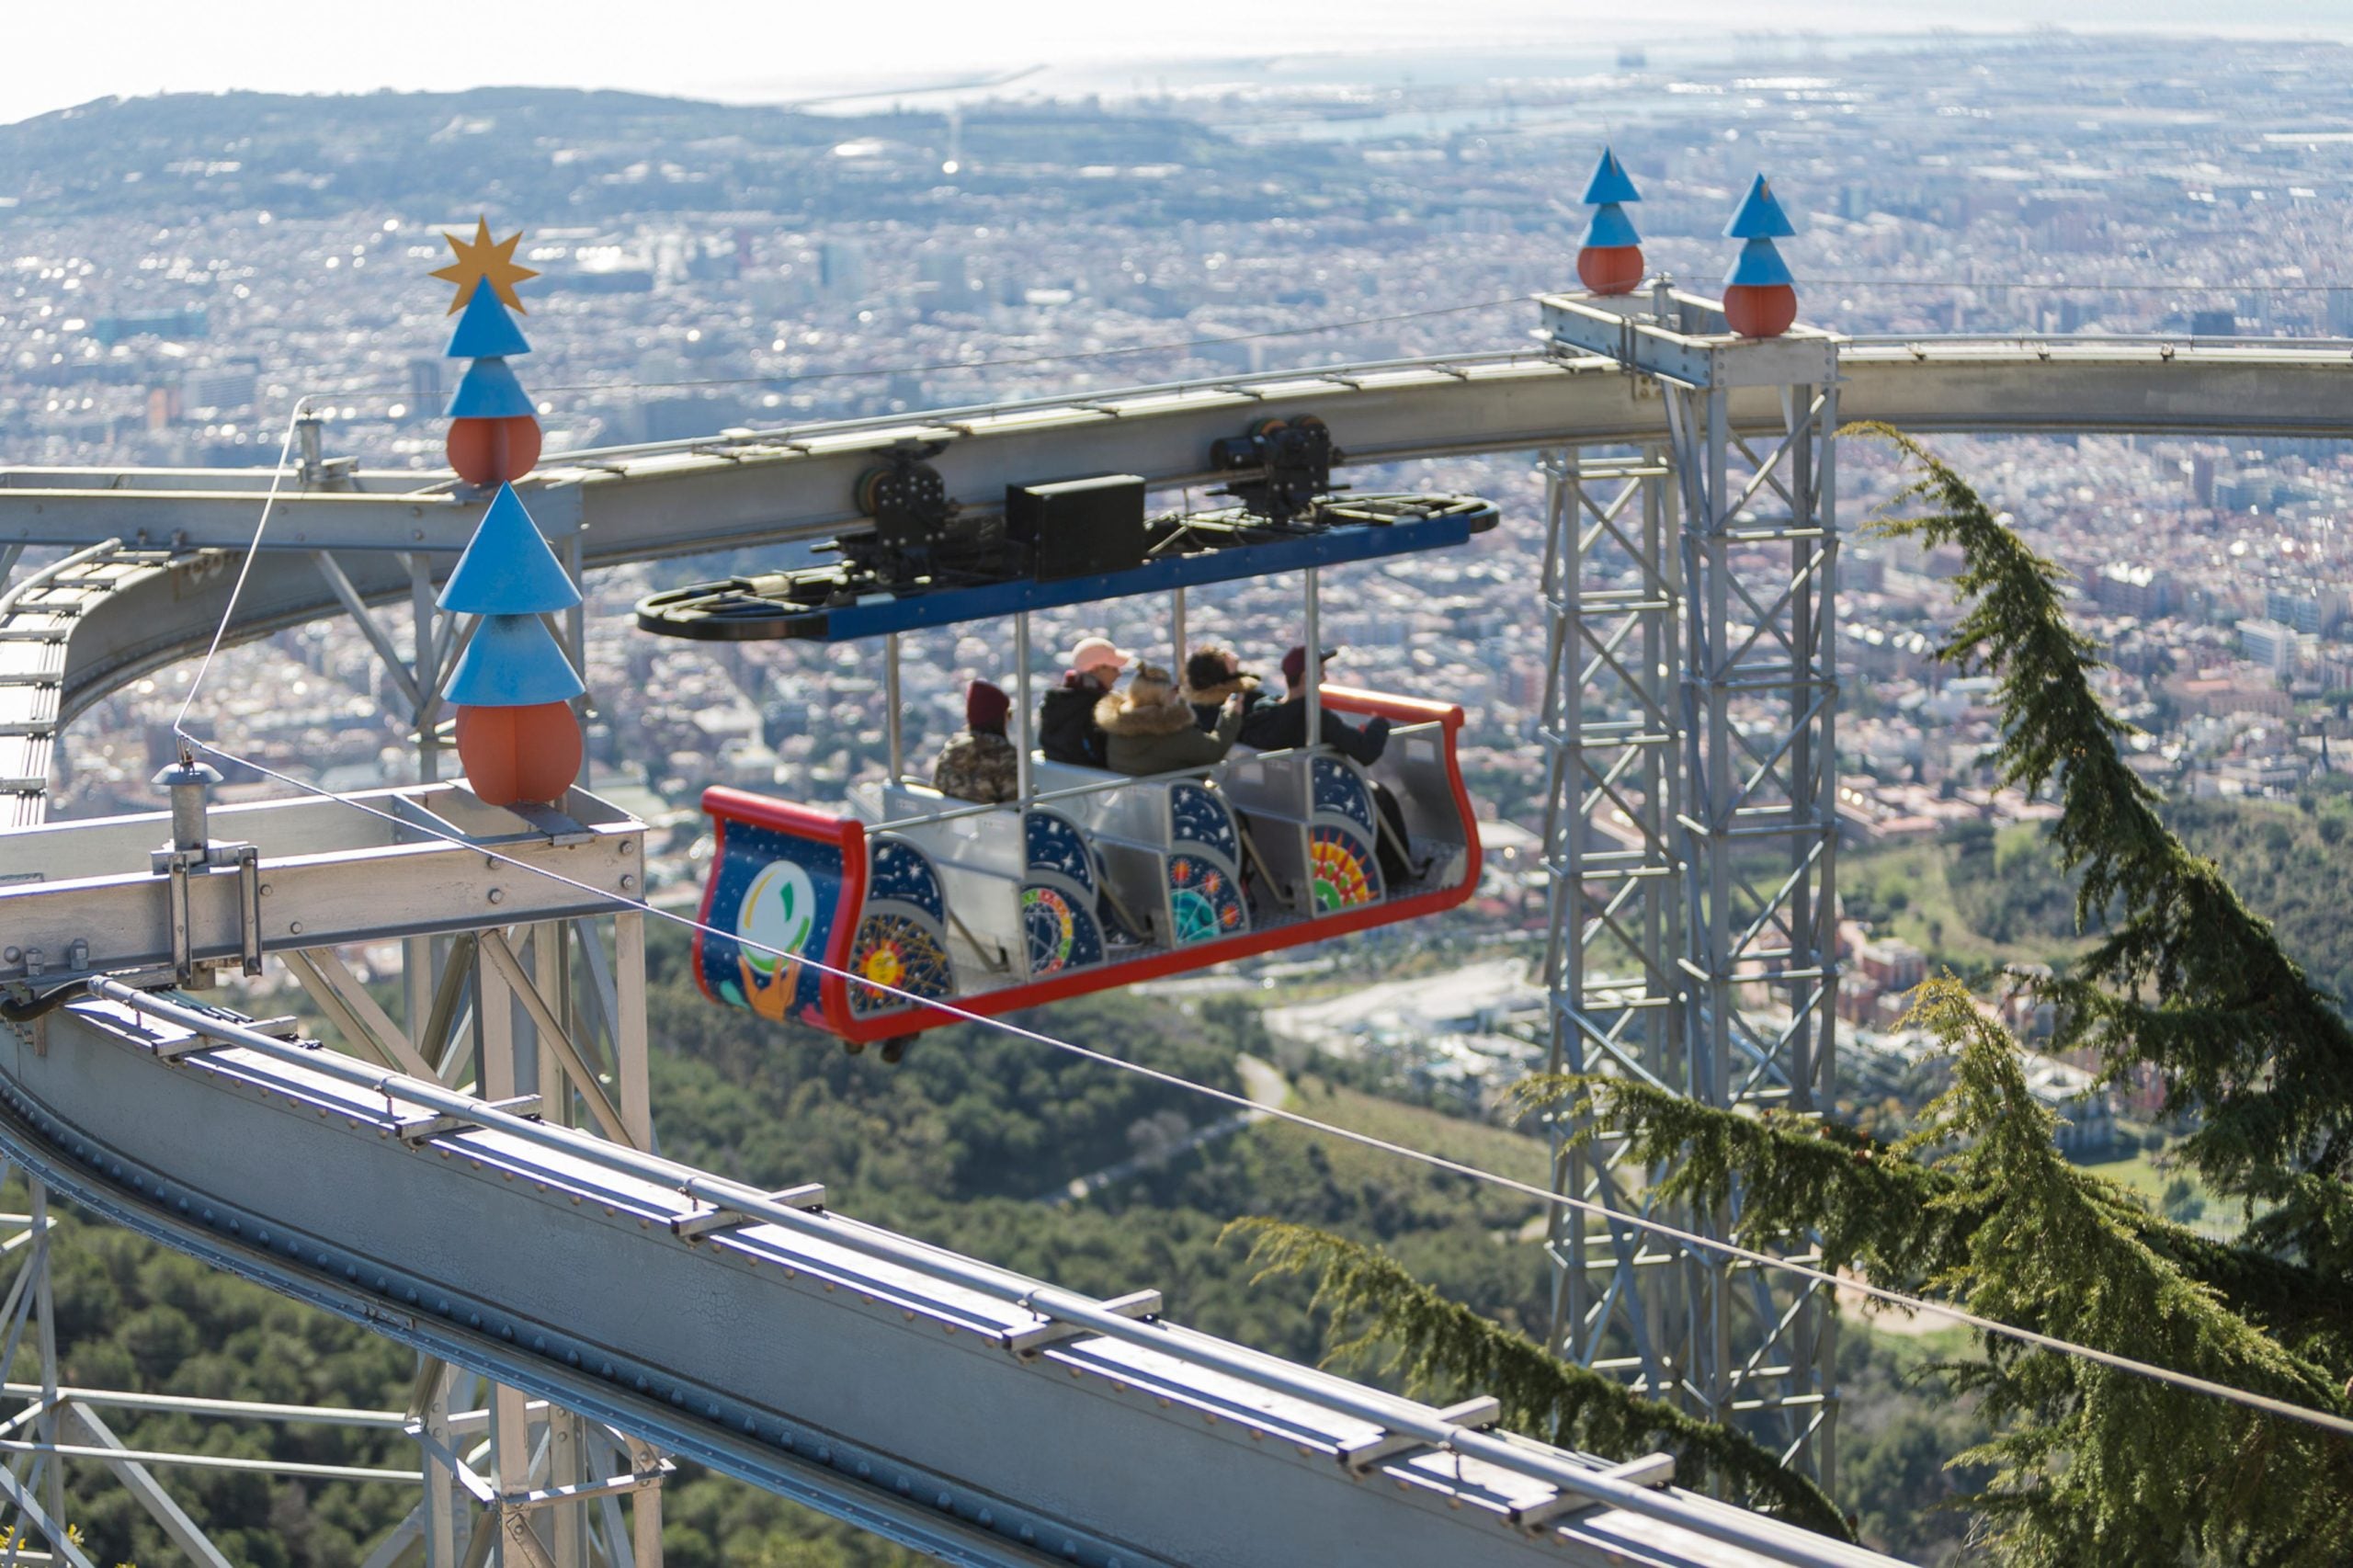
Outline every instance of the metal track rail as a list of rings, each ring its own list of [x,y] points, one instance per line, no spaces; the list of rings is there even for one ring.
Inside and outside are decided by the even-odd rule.
[[[1136,472],[1162,488],[1210,483],[1209,444],[1255,417],[1315,412],[1333,423],[1355,465],[1542,448],[1654,442],[1666,437],[1665,404],[1605,360],[1510,350],[1141,387],[1087,397],[1018,401],[903,416],[790,426],[675,444],[556,454],[530,483],[533,517],[560,541],[579,531],[586,568],[827,538],[853,520],[852,485],[882,449],[906,438],[949,442],[937,461],[953,494],[983,506],[1008,483],[1076,471]],[[2344,343],[1923,338],[1854,342],[1842,349],[1841,414],[1923,432],[2146,432],[2353,437],[2353,349]],[[483,503],[412,472],[359,472],[340,490],[283,491],[229,638],[240,642],[344,609],[309,557],[334,549],[358,598],[379,604],[412,591],[404,552],[453,555],[472,534]],[[117,538],[139,548],[243,551],[251,540],[268,471],[0,470],[0,544],[85,546]],[[231,574],[193,569],[86,608],[60,678],[61,713],[69,715],[113,687],[200,651],[227,606]],[[1780,416],[1768,397],[1735,392],[1729,413],[1735,431],[1763,431]]]
[[[34,572],[0,593],[0,831],[38,825],[42,820],[57,733],[68,716],[63,706],[72,640],[87,614],[142,575],[151,574],[171,559],[169,552],[130,548],[109,539],[79,550]]]
[[[96,980],[97,1000],[49,1015],[40,1043],[0,1037],[0,1146],[97,1211],[204,1259],[954,1562],[1016,1565],[1370,1562],[1869,1564],[1886,1560],[1668,1486],[1660,1460],[1617,1467],[1464,1425],[1465,1419],[1157,1321],[1155,1294],[1103,1303],[814,1208],[811,1192],[770,1195],[251,1029],[232,1017]],[[606,1288],[582,1292],[574,1277],[592,1266]]]

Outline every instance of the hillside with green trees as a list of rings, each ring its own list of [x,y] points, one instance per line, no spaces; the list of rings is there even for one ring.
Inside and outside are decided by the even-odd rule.
[[[1967,823],[1936,836],[1843,850],[1839,870],[1844,913],[1915,944],[1937,965],[1967,975],[2006,964],[2042,962],[2063,966],[2088,948],[2102,921],[2098,915],[2081,931],[2075,923],[2075,890],[2046,824]],[[2316,981],[2339,996],[2353,995],[2353,925],[2344,915],[2353,904],[2353,778],[2329,774],[2294,801],[2214,798],[2165,802],[2161,816],[2191,851],[2224,866],[2243,897],[2271,922],[2282,946]]]

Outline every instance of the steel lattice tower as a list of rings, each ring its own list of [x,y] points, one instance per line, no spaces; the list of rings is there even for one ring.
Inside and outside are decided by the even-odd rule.
[[[1664,399],[1670,441],[1633,460],[1548,456],[1548,544],[1543,585],[1551,653],[1541,738],[1548,754],[1550,1069],[1624,1074],[1713,1107],[1814,1110],[1827,1102],[1835,1068],[1836,809],[1834,754],[1836,530],[1833,486],[1838,339],[1802,326],[1766,341],[1731,335],[1718,304],[1659,283],[1641,296],[1547,296],[1545,325],[1560,352],[1614,359],[1636,399]],[[1735,1420],[1827,1481],[1833,1472],[1831,1369],[1835,1317],[1818,1288],[1587,1212],[1555,1208],[1549,1246],[1557,1267],[1552,1324],[1556,1350],[1711,1418]],[[1553,1119],[1555,1191],[1717,1238],[1745,1243],[1737,1192],[1725,1211],[1669,1210],[1649,1196],[1652,1175],[1626,1159],[1623,1143],[1565,1115]]]

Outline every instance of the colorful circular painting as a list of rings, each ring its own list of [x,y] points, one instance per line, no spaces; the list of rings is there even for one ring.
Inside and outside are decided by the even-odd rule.
[[[775,976],[780,968],[801,956],[813,927],[817,903],[812,880],[806,868],[790,860],[777,860],[759,869],[747,888],[738,907],[734,927],[744,949],[744,961],[763,980]]]
[[[1246,917],[1241,892],[1233,877],[1212,863],[1197,856],[1173,855],[1168,863],[1175,944],[1184,946],[1243,930]]]
[[[851,958],[851,972],[874,983],[851,986],[852,1007],[862,1013],[905,1006],[902,993],[926,998],[944,996],[952,990],[952,971],[949,957],[935,933],[906,915],[873,915],[861,923]]]
[[[1069,903],[1063,893],[1053,888],[1033,885],[1023,889],[1022,901],[1030,970],[1032,975],[1058,972],[1071,961],[1076,939],[1076,922]]]
[[[1313,833],[1311,878],[1317,910],[1330,912],[1375,901],[1372,877],[1365,854],[1351,835],[1333,827],[1317,827]]]

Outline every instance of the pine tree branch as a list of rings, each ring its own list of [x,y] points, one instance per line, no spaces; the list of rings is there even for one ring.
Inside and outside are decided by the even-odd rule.
[[[1670,1404],[1636,1394],[1615,1380],[1548,1354],[1540,1345],[1434,1291],[1381,1252],[1311,1227],[1266,1218],[1245,1218],[1229,1224],[1225,1234],[1248,1236],[1259,1277],[1308,1274],[1319,1277],[1313,1305],[1329,1312],[1327,1362],[1375,1355],[1381,1345],[1392,1347],[1382,1370],[1401,1376],[1409,1392],[1488,1393],[1503,1406],[1503,1425],[1547,1441],[1621,1460],[1661,1449],[1674,1453],[1684,1485],[1725,1487],[1745,1503],[1840,1540],[1853,1539],[1836,1507],[1820,1488],[1740,1431],[1690,1415]]]
[[[1734,1183],[1740,1187],[1740,1240],[1753,1247],[1803,1241],[1819,1248],[1825,1270],[1858,1267],[1871,1280],[1904,1290],[1935,1276],[1957,1260],[1972,1216],[1956,1209],[1953,1185],[1938,1172],[1863,1132],[1831,1120],[1770,1113],[1756,1117],[1714,1108],[1647,1084],[1619,1077],[1535,1074],[1513,1087],[1513,1102],[1524,1110],[1552,1108],[1579,1123],[1567,1149],[1583,1149],[1603,1135],[1627,1140],[1630,1161],[1654,1173],[1650,1189],[1660,1200],[1703,1211],[1727,1212]]]
[[[1523,1111],[1552,1111],[1574,1121],[1563,1158],[1606,1137],[1624,1140],[1628,1163],[1654,1172],[1650,1191],[1666,1203],[1724,1213],[1737,1182],[1742,1196],[1738,1240],[1765,1250],[1802,1242],[1818,1247],[1824,1270],[1854,1269],[1872,1284],[1911,1293],[1966,1265],[1969,1240],[2001,1199],[2000,1193],[1972,1191],[1932,1155],[1968,1132],[1946,1116],[1931,1116],[1915,1134],[1893,1144],[1832,1119],[1774,1111],[1757,1115],[1708,1107],[1648,1084],[1619,1077],[1538,1074],[1513,1086],[1510,1100]],[[2190,1279],[2218,1290],[2236,1312],[2336,1378],[2353,1377],[2353,1301],[2317,1272],[2257,1245],[2218,1242],[2155,1214],[2138,1193],[2095,1173],[2065,1164],[2062,1170],[2079,1198]]]
[[[2067,1356],[1988,1337],[1984,1362],[1961,1373],[2004,1428],[1994,1441],[1953,1461],[1995,1467],[1984,1507],[2001,1556],[2011,1562],[2266,1561],[2317,1566],[2353,1559],[2353,1444],[2342,1437]],[[1954,1085],[1929,1108],[1927,1120],[1951,1141],[1936,1165],[1984,1208],[1966,1239],[1966,1256],[1940,1280],[1972,1312],[2077,1343],[2124,1350],[2139,1358],[2295,1403],[2340,1412],[2347,1405],[2327,1369],[2284,1348],[2146,1241],[2133,1221],[2058,1152],[2052,1138],[2056,1118],[2031,1095],[2008,1033],[1983,1014],[1960,984],[1947,977],[1923,986],[1909,1020],[1954,1048]]]
[[[2279,1203],[2265,1233],[2297,1244],[2327,1275],[2345,1279],[2353,1269],[2337,1188],[2353,1177],[2353,1032],[2334,996],[2311,982],[2280,946],[2269,924],[2245,907],[2212,861],[2195,856],[2161,819],[2156,794],[2127,766],[2120,741],[2131,732],[2102,705],[2089,677],[2099,665],[2095,645],[2066,620],[2060,567],[2034,552],[1958,473],[1910,437],[1882,425],[1857,425],[1841,431],[1889,439],[1923,472],[1899,500],[1927,503],[1925,514],[1882,523],[1887,535],[1961,547],[1965,566],[1955,585],[1969,608],[1938,655],[1995,673],[2006,725],[1994,758],[2005,781],[2032,793],[2055,786],[2062,810],[2052,831],[2063,866],[2079,873],[2078,922],[2114,910],[2110,932],[2068,977],[2041,987],[2063,1006],[2061,1042],[2096,1045],[2118,1072],[2136,1062],[2156,1065],[2167,1083],[2170,1108],[2201,1118],[2184,1152],[2215,1190]]]

